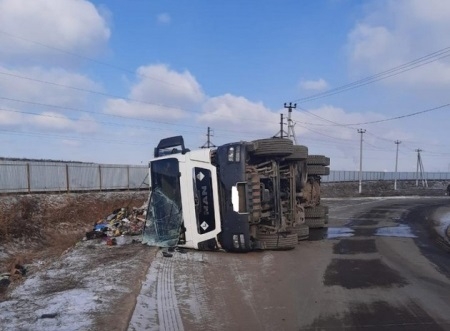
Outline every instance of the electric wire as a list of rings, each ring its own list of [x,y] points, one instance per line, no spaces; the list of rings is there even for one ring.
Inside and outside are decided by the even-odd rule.
[[[12,38],[27,42],[59,52],[68,55],[98,64],[128,73],[153,80],[154,81],[173,86],[177,87],[181,87],[181,86],[147,75],[125,68],[101,61],[96,59],[72,52],[53,46],[16,35],[6,31],[0,29],[0,33],[9,37]]]
[[[307,97],[301,98],[291,101],[300,103],[319,99],[340,93],[363,86],[403,73],[450,56],[450,47],[446,47],[411,61],[378,73],[361,79],[335,88],[323,92],[317,93]]]

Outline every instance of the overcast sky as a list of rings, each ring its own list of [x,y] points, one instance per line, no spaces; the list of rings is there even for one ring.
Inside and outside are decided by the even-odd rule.
[[[170,1],[154,0],[0,0],[0,157],[13,157],[125,164],[147,164],[158,141],[165,137],[182,134],[191,150],[205,144],[208,126],[213,132],[212,142],[216,145],[236,141],[271,137],[280,130],[280,113],[288,115],[283,103],[297,103],[292,115],[297,143],[308,146],[310,154],[324,154],[331,157],[331,170],[359,170],[361,128],[366,131],[363,135],[363,170],[394,171],[397,145],[399,149],[398,170],[416,172],[418,148],[421,154],[425,171],[450,171],[450,38],[450,0],[310,0],[211,1],[189,0]]]

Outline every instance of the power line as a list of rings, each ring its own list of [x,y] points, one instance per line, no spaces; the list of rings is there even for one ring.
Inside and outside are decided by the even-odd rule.
[[[358,123],[344,124],[347,125],[362,125],[378,123],[390,121],[405,118],[410,117],[429,112],[440,109],[445,108],[450,106],[450,103],[428,109],[425,110],[412,113],[394,117],[386,119]]]
[[[330,96],[373,83],[405,72],[441,59],[450,56],[450,47],[446,47],[411,61],[370,76],[361,79],[326,91],[314,94],[310,96],[294,100],[291,102],[304,102],[311,101]]]
[[[414,116],[433,111],[448,107],[450,106],[450,102],[442,105],[431,108],[424,110],[415,112],[380,120],[369,121],[365,122],[353,123],[339,123],[325,118],[311,112],[303,108],[299,107],[299,108],[310,115],[332,124],[314,124],[312,125],[329,126],[334,126],[347,127],[351,128],[351,126],[364,125],[372,124],[390,121],[405,118]]]
[[[56,51],[62,53],[85,60],[108,67],[142,77],[146,78],[165,84],[177,87],[181,87],[181,86],[153,77],[136,72],[129,69],[118,66],[108,63],[92,58],[72,52],[43,43],[26,38],[19,36],[3,30],[0,30],[0,33],[9,37],[12,38],[27,42]]]
[[[157,106],[170,109],[179,110],[185,110],[180,108],[171,106],[144,101],[116,95],[111,94],[99,91],[96,91],[78,87],[57,83],[43,80],[24,76],[19,75],[0,71],[0,75],[3,75],[26,80],[54,86],[61,87],[78,91],[93,94],[114,98],[121,99],[138,103],[151,105],[153,106]]]

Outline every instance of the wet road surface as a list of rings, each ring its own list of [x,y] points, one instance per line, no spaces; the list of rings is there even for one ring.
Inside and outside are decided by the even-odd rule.
[[[309,241],[301,242],[294,251],[271,251],[237,254],[217,252],[175,251],[170,258],[158,255],[151,267],[130,323],[129,330],[357,330],[450,330],[450,254],[439,245],[431,229],[431,213],[440,206],[450,207],[450,200],[438,198],[326,200],[330,210],[329,228],[314,231]]]

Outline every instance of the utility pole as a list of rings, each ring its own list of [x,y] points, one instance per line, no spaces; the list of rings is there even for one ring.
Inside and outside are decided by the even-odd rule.
[[[395,171],[394,188],[394,190],[397,190],[397,176],[398,162],[398,158],[399,144],[402,142],[398,140],[396,140],[395,143],[397,146],[396,150],[396,154]]]
[[[280,138],[283,138],[283,134],[285,133],[284,130],[284,121],[283,116],[285,115],[281,114],[280,115]]]
[[[417,152],[417,157],[416,176],[416,186],[418,186],[419,176],[419,170],[420,172],[420,177],[422,181],[422,186],[427,187],[428,187],[427,181],[424,177],[424,169],[421,156],[420,153],[423,150],[419,149],[414,150]]]
[[[360,161],[359,178],[359,194],[363,193],[362,192],[362,151],[363,151],[362,147],[363,139],[363,134],[367,131],[364,129],[358,129],[358,134],[359,132],[361,136],[360,139]]]
[[[211,141],[210,137],[213,136],[213,133],[209,126],[207,129],[207,142],[202,146],[201,147],[201,148],[205,148],[216,147]]]
[[[291,117],[292,113],[292,109],[296,109],[296,104],[288,103],[290,104],[284,103],[284,108],[288,108],[288,117],[287,124],[288,128],[286,132],[284,129],[284,115],[280,114],[281,119],[280,120],[280,130],[274,137],[286,138],[290,139],[295,143],[293,144],[297,144],[294,129],[295,124]]]
[[[284,129],[284,116],[281,112],[280,117],[280,131],[275,135],[272,137],[277,137],[281,138],[288,137],[288,131],[287,133]]]
[[[291,102],[289,103],[290,104],[284,103],[284,108],[287,108],[288,110],[288,127],[287,138],[292,140],[296,146],[297,143],[296,138],[294,130],[295,123],[293,121],[291,117],[292,113],[292,109],[296,109],[297,104],[293,104]]]

